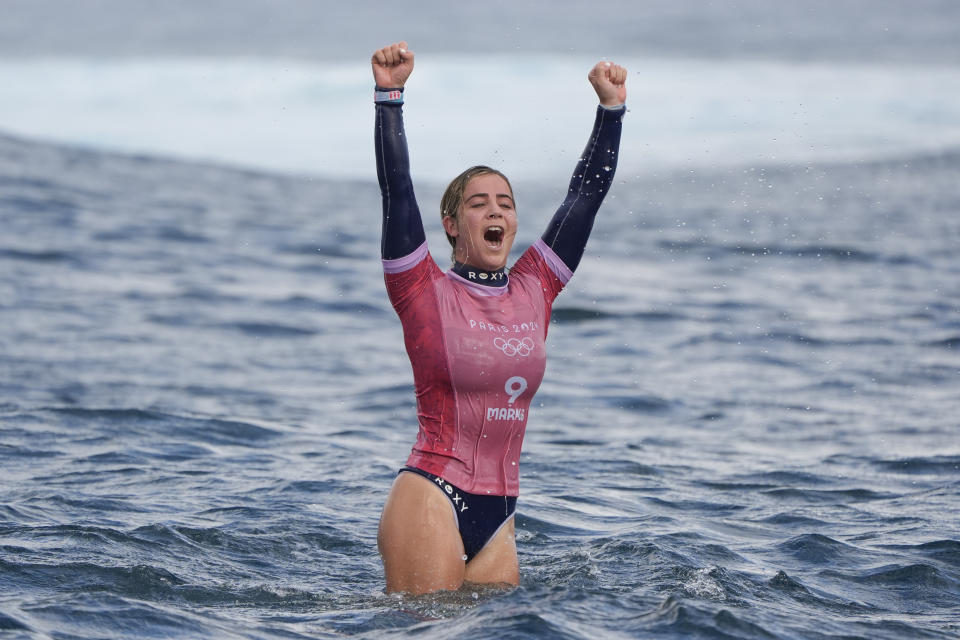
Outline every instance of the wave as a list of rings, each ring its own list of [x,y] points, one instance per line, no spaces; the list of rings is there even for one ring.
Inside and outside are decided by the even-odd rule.
[[[960,540],[953,540],[945,539],[914,545],[884,545],[884,548],[899,551],[906,554],[913,555],[918,555],[933,561],[940,562],[955,568],[960,568]]]
[[[762,493],[778,500],[808,503],[843,504],[884,500],[898,497],[898,494],[876,491],[868,489],[858,489],[814,490],[789,487],[763,491]]]
[[[6,248],[0,248],[0,260],[9,260],[40,263],[78,263],[77,255],[71,252],[58,250],[37,250]],[[0,199],[0,207],[3,207],[5,203]]]
[[[746,255],[751,257],[792,258],[820,261],[825,260],[840,262],[880,263],[899,265],[914,265],[929,267],[929,263],[917,257],[904,254],[886,255],[862,250],[852,246],[809,245],[751,244],[739,242],[730,244],[701,241],[659,241],[658,246],[672,252],[703,252],[715,256],[719,254]]]
[[[0,82],[6,89],[0,116],[8,130],[17,134],[100,148],[203,159],[290,173],[369,179],[372,171],[369,147],[371,117],[369,69],[366,64],[323,63],[292,59],[155,57],[140,59],[29,59],[0,62]],[[800,64],[723,59],[643,59],[623,60],[643,82],[643,92],[631,101],[631,108],[642,113],[624,127],[624,147],[638,152],[621,154],[621,170],[627,175],[648,172],[650,168],[828,161],[836,158],[861,160],[925,150],[938,150],[960,143],[960,108],[951,91],[954,69],[915,65]],[[588,62],[576,56],[536,55],[491,55],[466,78],[459,72],[470,60],[445,54],[418,72],[417,93],[409,93],[407,115],[413,165],[420,176],[432,181],[449,179],[451,157],[465,166],[484,160],[520,178],[561,178],[569,173],[586,138],[595,104],[589,92],[579,91]],[[486,102],[480,110],[472,100],[450,103],[450,95],[466,95],[475,86],[495,86],[511,100]],[[571,98],[551,105],[549,121],[544,121],[539,105],[543,87],[568,87]],[[463,127],[464,113],[470,114],[471,126]]]
[[[23,458],[53,458],[63,455],[62,450],[50,449],[37,449],[30,447],[0,443],[0,458],[7,458],[12,460]]]
[[[214,329],[236,332],[249,336],[259,338],[299,338],[310,337],[320,334],[319,329],[275,322],[242,321],[222,323],[215,323],[205,322],[193,316],[184,314],[150,314],[146,319],[154,324],[172,327],[188,327]]]
[[[788,511],[757,519],[756,521],[761,523],[792,528],[818,528],[828,526],[829,523],[823,520],[804,515],[799,514],[794,511]]]
[[[860,346],[889,346],[895,344],[891,339],[875,337],[855,338],[823,338],[797,332],[787,331],[765,331],[761,333],[745,334],[738,334],[725,331],[715,331],[708,334],[696,335],[677,343],[674,347],[679,348],[694,346],[706,343],[735,344],[759,344],[771,342],[793,343],[810,347],[822,347],[841,346],[846,348]],[[816,387],[827,387],[836,386],[842,388],[850,383],[835,381],[822,381],[817,383]],[[793,363],[777,358],[767,358],[764,361],[792,366]]]
[[[65,425],[86,426],[92,423],[102,430],[122,429],[125,434],[137,427],[151,433],[164,434],[168,436],[183,436],[184,442],[170,443],[175,446],[192,447],[189,457],[204,455],[204,444],[221,444],[254,445],[280,436],[279,430],[250,422],[212,417],[197,417],[180,415],[153,410],[125,408],[48,407],[38,411],[58,417]]]
[[[957,589],[960,585],[957,580],[947,577],[934,567],[926,564],[912,564],[910,565],[891,565],[859,572],[843,572],[831,570],[822,571],[822,575],[839,578],[852,582],[868,585],[886,586],[902,588],[925,588],[942,589],[946,591]]]
[[[615,319],[632,319],[644,321],[669,321],[683,319],[683,315],[671,312],[632,312],[622,313],[593,308],[577,307],[566,307],[560,306],[553,309],[551,313],[551,322],[558,324],[578,324],[591,321]]]
[[[644,499],[647,503],[660,507],[664,507],[671,510],[709,514],[713,516],[724,514],[732,514],[747,509],[744,505],[711,502],[698,500],[672,500],[655,497],[648,497]]]
[[[738,608],[716,608],[702,602],[691,601],[678,595],[670,595],[655,611],[637,616],[631,621],[635,629],[660,637],[693,638],[775,638],[780,637],[766,626],[751,621],[749,612]],[[723,601],[721,592],[716,590],[713,583],[701,577],[698,584],[695,577],[690,584],[688,594],[707,599],[713,593],[713,599]],[[738,602],[731,602],[732,607],[737,607]]]
[[[228,585],[210,587],[191,584],[185,579],[166,569],[148,564],[137,564],[125,566],[104,566],[87,562],[77,562],[54,564],[28,563],[13,563],[0,559],[0,566],[6,574],[16,576],[21,582],[35,588],[56,584],[61,588],[87,593],[105,591],[121,596],[151,600],[174,600],[206,605],[267,605],[316,602],[320,595],[313,592],[267,586],[243,587]]]
[[[835,564],[858,551],[854,547],[820,534],[803,534],[780,544],[776,547],[791,556],[806,563],[819,564]]]
[[[0,611],[0,630],[9,631],[32,631],[31,627],[21,622],[15,618]]]
[[[42,409],[57,415],[91,420],[96,421],[105,420],[110,422],[139,423],[160,421],[165,418],[165,414],[155,411],[130,408],[109,408],[69,407],[49,407]]]
[[[945,475],[956,476],[960,471],[960,456],[933,456],[931,457],[918,457],[898,459],[878,460],[870,460],[872,465],[888,472],[911,475],[918,474]]]
[[[938,340],[924,343],[926,346],[951,350],[960,350],[960,335],[952,336]]]
[[[307,337],[317,335],[319,331],[314,329],[290,325],[286,325],[274,322],[236,322],[219,325],[222,328],[237,330],[244,334],[255,337],[262,338],[292,338]]]

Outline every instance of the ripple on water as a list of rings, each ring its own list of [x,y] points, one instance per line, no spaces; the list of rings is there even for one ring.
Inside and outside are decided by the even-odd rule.
[[[926,564],[914,564],[910,565],[890,565],[865,571],[849,573],[830,570],[824,571],[824,575],[840,578],[861,584],[870,585],[889,586],[901,588],[909,588],[930,587],[934,588],[957,587],[959,581],[949,579],[934,567]]]
[[[777,545],[778,549],[790,556],[807,564],[819,565],[830,564],[849,564],[851,556],[859,556],[859,550],[852,546],[833,539],[827,536],[819,534],[804,534],[790,539]]]
[[[274,322],[235,322],[219,324],[219,328],[238,331],[243,334],[258,338],[301,338],[314,336],[321,332],[317,328],[299,326]]]
[[[933,560],[947,564],[953,567],[960,568],[960,541],[956,540],[939,540],[917,545],[886,545],[886,548],[902,551],[908,553],[914,553],[928,558]]]
[[[914,612],[929,607],[940,607],[955,608],[960,606],[960,580],[955,576],[946,574],[930,564],[918,563],[914,564],[895,564],[857,570],[846,570],[824,569],[818,575],[818,579],[834,585],[845,594],[877,608],[904,613]]]
[[[30,627],[16,618],[0,611],[0,631],[33,631]]]
[[[894,473],[913,475],[943,475],[960,476],[960,456],[932,456],[930,457],[917,457],[897,459],[874,460],[870,463],[882,470]]]
[[[792,487],[764,490],[762,494],[783,502],[792,502],[810,504],[843,504],[867,502],[881,500],[886,500],[899,497],[899,494],[856,488],[851,489],[819,490]]]
[[[654,611],[636,617],[633,621],[638,631],[658,637],[681,638],[732,638],[747,637],[772,638],[777,636],[746,620],[746,614],[736,615],[726,608],[718,608],[708,603],[695,603],[681,596],[671,595]]]

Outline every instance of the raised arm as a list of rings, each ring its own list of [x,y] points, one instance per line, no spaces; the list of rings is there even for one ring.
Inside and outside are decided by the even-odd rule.
[[[426,238],[410,175],[409,155],[403,123],[402,109],[404,85],[414,67],[414,53],[408,50],[406,42],[399,42],[374,52],[371,61],[375,84],[376,123],[375,128],[375,148],[378,179],[382,197],[383,212],[381,254],[382,259],[394,259],[407,256],[424,243]]]
[[[583,254],[597,212],[613,180],[618,158],[622,119],[625,111],[627,69],[609,62],[598,62],[588,74],[588,78],[600,100],[592,133],[573,174],[566,197],[549,224],[542,238],[572,272],[576,269]]]

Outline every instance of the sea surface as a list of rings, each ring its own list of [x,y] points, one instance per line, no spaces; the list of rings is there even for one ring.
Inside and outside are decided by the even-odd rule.
[[[380,508],[417,432],[412,376],[378,261],[380,200],[375,178],[367,57],[387,27],[360,34],[376,3],[338,4],[336,34],[315,2],[168,3],[150,31],[143,2],[7,2],[2,29],[35,37],[0,37],[0,490],[0,638],[449,638],[960,639],[960,54],[951,35],[960,23],[960,6],[942,2],[814,2],[771,10],[769,2],[614,4],[612,50],[603,50],[597,15],[564,1],[540,28],[535,3],[496,4],[493,17],[449,8],[402,17],[422,40],[406,107],[416,183],[433,254],[445,266],[449,252],[436,213],[444,181],[475,160],[495,163],[513,176],[521,222],[516,255],[537,238],[558,204],[593,119],[590,97],[538,99],[537,83],[586,85],[583,74],[599,56],[632,61],[621,166],[577,274],[553,307],[546,378],[532,406],[522,461],[517,533],[522,584],[510,589],[472,587],[423,597],[386,596],[375,537]],[[506,100],[444,102],[445,86],[468,87],[457,71],[475,62],[466,49],[506,24],[509,29],[476,75]],[[477,26],[467,35],[428,29],[429,19]],[[550,37],[575,32],[578,21],[590,27],[575,47]],[[310,40],[312,24],[334,41]]]

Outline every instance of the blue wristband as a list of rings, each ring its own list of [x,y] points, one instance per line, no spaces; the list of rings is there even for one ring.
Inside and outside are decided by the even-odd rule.
[[[375,88],[374,99],[375,103],[398,104],[403,104],[403,88],[384,88],[377,86]]]

